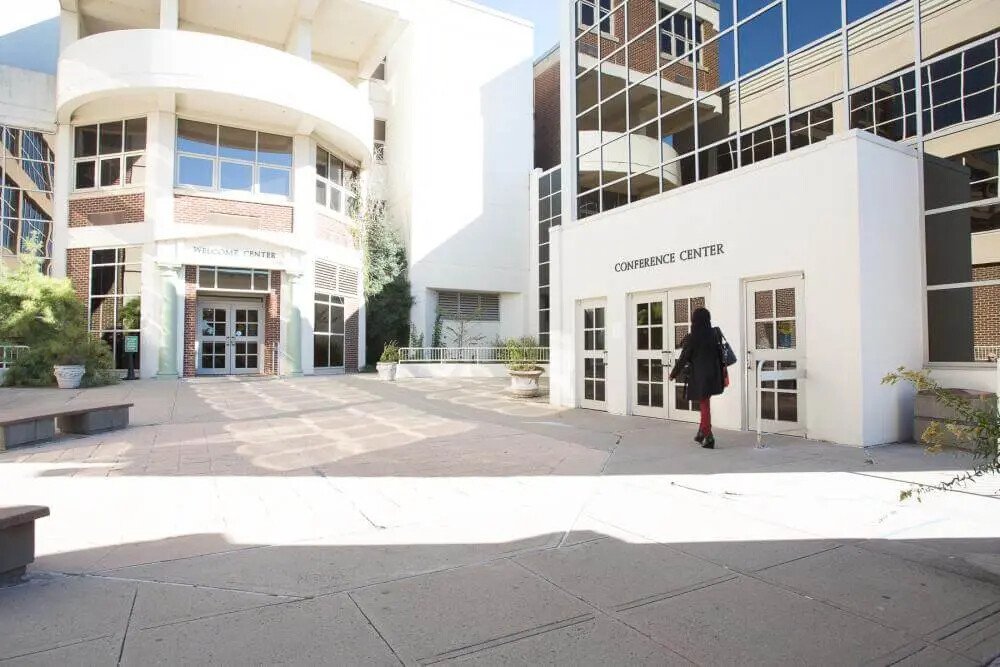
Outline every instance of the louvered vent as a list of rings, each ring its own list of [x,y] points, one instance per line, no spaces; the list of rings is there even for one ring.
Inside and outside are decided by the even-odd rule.
[[[349,296],[357,296],[359,283],[359,274],[357,270],[352,268],[317,260],[315,264],[315,290]]]
[[[460,292],[447,292],[443,291],[438,293],[438,306],[444,319],[475,321],[500,321],[499,294]]]

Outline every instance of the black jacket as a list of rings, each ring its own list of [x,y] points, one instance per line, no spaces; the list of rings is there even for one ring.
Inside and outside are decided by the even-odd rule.
[[[713,327],[707,335],[688,334],[682,341],[682,351],[671,372],[671,380],[683,374],[686,367],[688,372],[687,395],[688,400],[699,401],[705,398],[722,394],[724,390],[723,365],[719,351],[719,345],[722,335],[718,327]]]

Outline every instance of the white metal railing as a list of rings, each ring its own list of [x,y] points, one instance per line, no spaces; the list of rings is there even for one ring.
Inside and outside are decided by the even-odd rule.
[[[7,369],[17,358],[21,354],[27,351],[30,347],[22,345],[0,345],[0,369]]]
[[[523,361],[547,364],[549,360],[549,348],[542,347],[528,348],[523,348],[513,351],[505,347],[431,347],[427,348],[405,347],[399,350],[399,363],[454,363],[477,364],[503,364]]]
[[[986,361],[996,361],[1000,356],[1000,345],[993,346],[974,346],[974,360],[979,362]]]
[[[758,360],[757,365],[756,381],[757,435],[755,449],[765,449],[766,445],[762,442],[762,425],[763,419],[762,398],[764,382],[775,382],[783,380],[801,380],[806,378],[806,372],[803,362],[798,362],[795,369],[790,369],[763,371],[764,364],[769,360]],[[802,391],[802,387],[798,386],[798,391]]]

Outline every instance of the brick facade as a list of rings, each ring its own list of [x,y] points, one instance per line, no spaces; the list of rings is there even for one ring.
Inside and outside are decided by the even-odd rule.
[[[291,233],[293,229],[293,207],[289,205],[236,201],[195,195],[177,194],[175,198],[175,221],[180,223],[226,225],[247,229]]]
[[[196,336],[197,320],[197,266],[184,266],[184,324],[183,377],[192,377],[196,374],[197,364],[197,340]]]
[[[89,285],[90,277],[90,249],[86,248],[72,248],[67,250],[67,262],[66,266],[67,276],[71,281],[72,285],[77,296],[86,305],[89,295],[90,289]]]
[[[274,361],[276,356],[274,352],[280,343],[280,305],[281,271],[270,271],[270,290],[264,301],[265,311],[265,321],[264,356],[262,360],[262,372],[266,375],[277,375],[279,369],[275,367]]]
[[[561,163],[560,73],[561,69],[559,58],[555,58],[553,63],[543,63],[536,69],[534,77],[534,166],[547,171]]]
[[[357,298],[345,298],[344,308],[345,324],[344,354],[345,362],[345,372],[350,373],[357,372],[359,365],[359,333],[360,303]]]
[[[973,294],[974,346],[1000,346],[1000,285],[973,287]],[[1000,263],[973,266],[973,281],[1000,280]]]
[[[126,194],[99,196],[85,198],[71,199],[69,203],[69,228],[108,224],[136,223],[143,222],[145,218],[144,207],[144,192]]]

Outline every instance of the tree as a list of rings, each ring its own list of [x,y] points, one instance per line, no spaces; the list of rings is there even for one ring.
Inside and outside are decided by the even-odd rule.
[[[375,198],[370,188],[364,191],[358,179],[353,179],[351,186],[353,196],[350,208],[350,213],[357,226],[357,240],[363,254],[363,275],[364,293],[367,305],[366,328],[366,364],[371,365],[376,362],[386,342],[408,340],[410,312],[413,300],[407,274],[407,262],[404,246],[391,222],[389,209],[386,202]]]
[[[88,331],[84,304],[77,297],[69,280],[52,278],[41,273],[41,260],[30,246],[18,256],[18,266],[11,271],[4,269],[0,275],[0,342],[28,345],[29,351],[18,356],[5,375],[5,384],[49,385],[54,383],[52,366],[64,364],[85,365],[84,385],[94,385],[114,381],[112,354],[107,344],[96,338]]]

